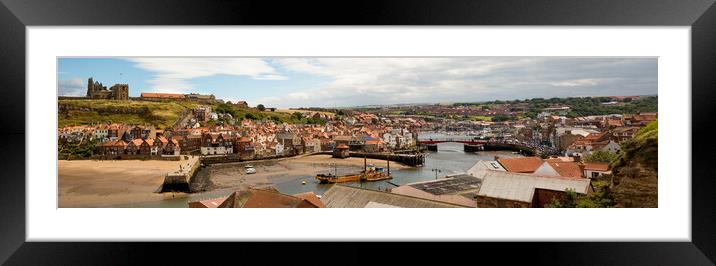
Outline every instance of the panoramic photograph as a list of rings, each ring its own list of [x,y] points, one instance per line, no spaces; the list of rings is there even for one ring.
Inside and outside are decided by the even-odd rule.
[[[654,57],[58,57],[57,62],[57,195],[59,208],[658,208],[658,58]]]

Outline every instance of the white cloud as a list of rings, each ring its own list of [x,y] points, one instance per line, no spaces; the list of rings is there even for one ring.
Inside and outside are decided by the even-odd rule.
[[[193,79],[221,75],[244,76],[256,80],[281,81],[299,74],[315,78],[320,81],[308,86],[304,83],[286,91],[294,83],[281,83],[280,88],[258,86],[250,89],[261,89],[247,98],[238,91],[221,95],[227,98],[245,98],[274,107],[343,106],[400,103],[474,101],[591,95],[656,94],[657,58],[576,58],[554,57],[489,57],[417,58],[359,58],[129,58],[139,68],[149,71],[153,76],[148,82],[154,91],[182,93],[204,90],[212,91],[216,88],[199,88],[192,82],[200,82]],[[302,79],[295,79],[300,83]]]
[[[314,88],[260,99],[265,103],[274,106],[347,106],[377,104],[487,100],[504,99],[521,99],[533,97],[561,97],[581,95],[610,95],[656,93],[656,59],[602,58],[522,57],[460,57],[456,58],[293,58],[273,59],[272,63],[282,66],[288,76],[292,72],[324,77],[330,80],[327,84]]]
[[[287,78],[281,75],[263,59],[259,58],[128,58],[128,60],[136,63],[136,67],[146,70],[154,74],[153,78],[148,81],[156,91],[165,92],[184,92],[197,89],[195,85],[191,82],[192,79],[217,75],[247,76],[257,80],[281,80]]]
[[[85,96],[87,92],[87,84],[83,80],[79,78],[68,80],[58,80],[58,95],[63,96]]]
[[[558,87],[569,87],[590,86],[594,86],[598,84],[598,80],[594,79],[577,79],[575,80],[567,80],[558,82],[554,82],[550,84]]]

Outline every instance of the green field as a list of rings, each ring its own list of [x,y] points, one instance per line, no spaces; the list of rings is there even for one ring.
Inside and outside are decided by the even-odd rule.
[[[472,120],[481,121],[485,121],[489,122],[492,121],[492,117],[488,116],[470,116],[471,121]]]

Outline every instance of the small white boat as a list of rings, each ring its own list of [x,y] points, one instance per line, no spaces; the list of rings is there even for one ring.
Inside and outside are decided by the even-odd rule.
[[[248,166],[245,170],[247,175],[248,174],[254,174],[256,173],[256,169],[254,168],[250,168]]]
[[[302,185],[305,185],[307,183],[304,179],[304,181],[302,181]]]

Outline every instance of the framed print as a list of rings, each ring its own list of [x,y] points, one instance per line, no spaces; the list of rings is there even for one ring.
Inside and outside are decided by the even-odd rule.
[[[153,261],[202,260],[202,256],[177,256],[177,250],[292,250],[293,243],[266,244],[246,243],[97,243],[139,241],[178,242],[408,241],[473,242],[477,250],[517,249],[521,262],[570,260],[581,264],[712,264],[716,254],[711,173],[707,169],[712,142],[707,139],[712,91],[714,1],[607,2],[601,1],[533,3],[489,2],[360,3],[338,11],[331,3],[290,3],[277,10],[274,4],[253,1],[192,3],[168,6],[161,2],[27,2],[2,0],[2,51],[4,102],[2,156],[5,167],[0,193],[6,214],[2,217],[0,259],[8,264],[103,263],[110,257],[119,264]],[[372,250],[397,244],[309,243],[312,249]],[[419,254],[428,248],[400,242],[404,250],[395,254]],[[374,259],[362,254],[356,263],[368,263]],[[326,258],[341,259],[340,253],[327,252]],[[490,243],[485,241],[516,241],[528,243]]]

